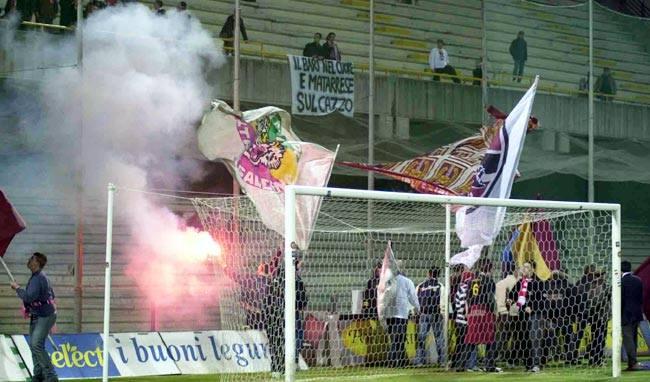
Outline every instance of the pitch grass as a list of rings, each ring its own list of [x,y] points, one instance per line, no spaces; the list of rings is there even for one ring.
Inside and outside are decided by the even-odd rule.
[[[650,371],[623,372],[620,379],[611,378],[611,369],[594,371],[590,370],[555,370],[543,371],[537,374],[521,372],[506,372],[497,374],[481,373],[467,373],[443,372],[434,369],[400,370],[374,368],[370,370],[356,370],[358,375],[350,376],[324,377],[319,370],[315,369],[305,372],[299,372],[296,377],[296,381],[330,382],[359,382],[366,381],[389,382],[467,382],[508,381],[515,382],[519,381],[544,382],[595,382],[600,381],[635,382],[650,382]],[[177,382],[243,381],[269,381],[278,382],[283,380],[271,379],[266,375],[255,374],[235,376],[231,375],[227,377],[216,375],[186,375],[128,378],[113,378],[112,380],[119,382]]]

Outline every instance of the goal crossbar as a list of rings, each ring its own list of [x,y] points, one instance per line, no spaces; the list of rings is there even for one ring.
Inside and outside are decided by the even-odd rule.
[[[621,239],[621,227],[620,204],[510,199],[479,198],[377,191],[303,186],[286,186],[285,191],[285,209],[284,213],[285,233],[284,252],[285,276],[285,338],[284,345],[285,381],[291,382],[295,381],[296,327],[295,285],[296,273],[292,263],[295,250],[293,244],[296,240],[296,204],[297,196],[308,196],[350,198],[374,200],[433,203],[443,205],[445,209],[445,280],[449,283],[451,226],[451,205],[534,208],[545,208],[567,210],[606,211],[610,212],[612,221],[611,260],[612,272],[611,276],[612,294],[611,310],[612,318],[612,377],[619,377],[621,373],[621,347],[622,343],[621,326],[621,300],[620,296],[621,280],[620,259]],[[448,297],[444,296],[444,304],[448,304]]]

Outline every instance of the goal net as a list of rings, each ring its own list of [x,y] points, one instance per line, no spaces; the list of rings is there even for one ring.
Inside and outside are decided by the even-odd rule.
[[[611,255],[620,249],[620,231],[617,205],[531,201],[502,201],[503,223],[496,231],[492,244],[483,248],[474,265],[452,264],[453,255],[463,252],[455,231],[455,211],[470,199],[424,195],[292,187],[287,190],[296,200],[288,198],[286,237],[266,228],[247,197],[194,199],[194,205],[205,228],[227,247],[223,275],[233,280],[232,287],[220,295],[220,323],[223,330],[258,330],[267,342],[268,369],[254,373],[223,373],[222,380],[247,380],[274,377],[292,380],[321,378],[335,380],[344,376],[429,373],[449,370],[482,372],[560,370],[585,373],[620,373],[617,345],[621,338],[613,329],[612,305],[617,303],[616,283],[611,282],[621,275]],[[287,251],[296,237],[295,206],[317,197],[322,199],[316,222],[305,237],[312,237],[308,247]],[[380,317],[377,304],[386,306]],[[285,264],[293,264],[293,269],[285,270]]]

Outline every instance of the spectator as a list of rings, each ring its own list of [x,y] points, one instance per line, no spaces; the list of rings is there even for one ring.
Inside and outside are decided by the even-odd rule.
[[[53,382],[58,381],[58,377],[52,364],[50,356],[45,348],[45,341],[56,321],[57,315],[55,297],[50,279],[46,276],[43,270],[47,263],[47,256],[36,251],[30,258],[27,265],[32,274],[25,288],[21,288],[15,281],[11,282],[11,287],[22,301],[30,319],[29,340],[29,346],[32,354],[33,366],[33,381],[42,381]]]
[[[265,302],[265,297],[268,291],[269,277],[268,271],[269,267],[267,263],[261,262],[258,267],[257,272],[253,274],[238,272],[228,267],[224,267],[224,273],[239,286],[240,292],[240,300],[246,315],[246,324],[249,328],[259,330],[264,330],[264,325],[263,306]]]
[[[514,304],[510,297],[512,291],[521,277],[523,273],[530,274],[522,268],[517,270],[512,274],[507,275],[505,278],[496,283],[495,290],[495,295],[497,310],[497,348],[501,353],[501,358],[511,367],[517,358],[518,344],[516,340],[517,329],[516,322],[518,313]],[[508,345],[512,341],[511,347]]]
[[[399,270],[395,280],[395,299],[393,304],[386,306],[385,313],[388,332],[390,339],[389,362],[391,367],[401,367],[406,366],[408,360],[405,347],[406,335],[410,306],[414,307],[416,315],[419,314],[420,308],[419,303],[415,289],[414,283]]]
[[[32,16],[37,12],[38,2],[34,0],[15,0],[16,2],[15,9],[20,13],[22,21],[28,21],[28,22],[32,21]]]
[[[59,8],[57,0],[38,0],[38,9],[36,13],[36,21],[40,23],[47,24],[52,24],[54,18],[58,12]]]
[[[587,345],[587,356],[589,364],[593,366],[597,366],[602,365],[606,338],[606,333],[609,314],[608,315],[609,302],[611,295],[605,279],[604,274],[596,269],[595,265],[589,265],[585,267],[583,276],[576,284],[575,290],[577,302],[577,333],[574,345],[574,359],[578,359],[577,354],[581,340],[584,336],[586,327],[589,326],[591,333],[591,340]]]
[[[521,82],[524,71],[524,66],[527,59],[527,44],[524,38],[524,31],[519,31],[516,39],[511,42],[509,50],[514,62],[513,75],[513,81]]]
[[[632,273],[631,263],[624,260],[621,264],[621,270],[623,273],[621,286],[622,308],[622,322],[623,344],[627,357],[628,366],[627,371],[639,370],[640,367],[637,361],[637,347],[639,322],[643,320],[642,305],[643,307],[643,285],[641,279]]]
[[[526,370],[530,372],[536,373],[541,370],[542,344],[543,306],[542,302],[543,294],[543,283],[533,273],[535,265],[528,262],[531,270],[530,276],[523,275],[514,288],[511,293],[511,299],[515,302],[519,315],[518,319],[521,325],[518,338],[524,349],[523,356],[526,360]]]
[[[581,78],[578,85],[580,95],[584,95],[582,96],[588,95],[589,87],[590,74],[588,71],[586,77]]]
[[[449,63],[449,57],[447,52],[444,48],[444,41],[441,39],[437,39],[437,47],[432,49],[429,56],[429,65],[431,69],[434,73],[442,73],[447,74],[453,76],[457,75],[456,71]],[[460,83],[460,79],[454,76],[453,79],[454,83]],[[440,76],[434,75],[433,78],[434,81],[440,81]]]
[[[469,285],[474,276],[469,270],[465,268],[462,273],[455,291],[453,305],[456,339],[456,343],[453,355],[452,366],[456,371],[465,371],[467,368],[467,363],[471,350],[467,345],[465,339],[467,331],[467,300]]]
[[[363,293],[363,300],[362,313],[365,317],[370,318],[376,318],[378,313],[377,312],[377,287],[379,283],[382,264],[382,262],[380,261],[375,264],[372,276],[367,282],[366,288]]]
[[[177,11],[179,12],[183,12],[187,11],[187,3],[185,1],[181,1],[177,6]]]
[[[478,261],[477,266],[479,271],[479,275],[471,281],[467,303],[469,307],[468,312],[468,326],[465,341],[470,351],[474,351],[477,345],[482,344],[486,344],[485,369],[486,372],[501,372],[501,369],[495,367],[496,354],[495,333],[495,284],[491,276],[492,268],[492,263],[490,259],[483,257]]]
[[[60,0],[60,25],[63,26],[70,27],[76,23],[76,12],[77,0]]]
[[[322,37],[321,33],[317,32],[314,34],[314,38],[313,42],[306,44],[303,50],[303,56],[317,58],[321,58],[321,52],[323,49],[320,41]]]
[[[321,55],[326,59],[337,61],[341,61],[341,54],[337,44],[335,41],[336,35],[334,32],[330,32],[326,38],[326,42],[322,46],[322,51]]]
[[[617,87],[616,82],[612,75],[610,68],[603,68],[603,73],[599,76],[595,83],[594,90],[595,93],[598,93],[598,98],[604,101],[612,101],[613,97],[617,92]]]
[[[224,54],[229,55],[234,55],[234,43],[235,17],[234,13],[227,17],[227,19],[220,32],[219,37],[223,39],[224,43],[223,50],[224,48]],[[246,42],[248,39],[247,34],[243,19],[242,19],[240,15],[239,21],[240,31],[243,38]]]
[[[163,8],[163,4],[162,0],[155,0],[154,3],[153,7],[156,14],[160,16],[164,16],[166,12],[167,11]]]
[[[426,364],[425,347],[425,340],[430,329],[434,330],[433,331],[438,358],[437,363],[441,366],[445,366],[445,354],[443,330],[443,318],[441,314],[440,306],[441,290],[442,286],[438,280],[440,271],[438,267],[432,267],[429,271],[428,278],[417,286],[416,291],[420,306],[421,312],[418,322],[418,332],[416,364],[419,365]]]
[[[375,265],[370,278],[363,293],[363,303],[361,312],[365,319],[372,320],[378,320],[377,301],[377,287],[379,283],[382,262],[378,261]],[[378,330],[380,326],[370,326],[367,330],[365,335],[367,346],[367,351],[366,362],[369,366],[375,364],[383,357],[384,353],[383,349],[384,343],[383,339],[384,333]]]
[[[16,11],[17,3],[16,5],[16,0],[7,0],[5,4],[4,11],[2,17],[3,18],[7,18],[12,12]]]
[[[481,86],[481,84],[483,76],[483,68],[482,57],[476,60],[476,66],[474,70],[472,72],[472,76],[474,79],[472,84],[475,86]]]
[[[553,353],[546,354],[547,358],[552,354],[563,356],[566,364],[575,364],[573,345],[574,345],[573,320],[571,316],[571,307],[573,298],[572,293],[573,287],[564,273],[559,270],[553,271],[550,279],[546,282],[545,297],[545,309],[547,321],[551,329],[549,335],[545,337],[546,341],[545,351]],[[560,339],[564,348],[553,351],[555,345],[560,343]]]
[[[285,281],[284,262],[280,261],[275,271],[271,276],[266,302],[264,306],[267,323],[266,330],[269,337],[269,344],[271,356],[271,369],[273,377],[279,377],[284,371],[284,332],[285,328],[284,323],[284,300]],[[296,310],[296,356],[298,359],[302,344],[302,340],[304,337],[304,311],[308,303],[305,287],[300,275],[300,259],[296,258],[294,265],[296,268],[296,278],[295,282],[296,298],[295,306]],[[270,272],[272,267],[269,267]]]

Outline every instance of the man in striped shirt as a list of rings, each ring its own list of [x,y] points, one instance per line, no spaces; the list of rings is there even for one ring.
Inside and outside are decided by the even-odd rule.
[[[465,338],[467,331],[467,300],[469,287],[470,283],[474,276],[469,270],[468,268],[465,268],[462,273],[453,301],[455,327],[456,333],[456,345],[453,357],[453,362],[452,367],[456,369],[456,371],[465,371],[471,348],[465,343]]]

